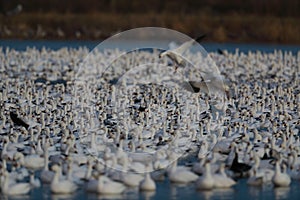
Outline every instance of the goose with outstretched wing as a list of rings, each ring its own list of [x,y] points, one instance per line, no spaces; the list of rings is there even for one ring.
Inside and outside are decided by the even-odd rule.
[[[178,47],[174,49],[171,49],[164,51],[159,54],[159,58],[167,57],[171,59],[175,64],[175,69],[176,71],[178,67],[185,67],[185,62],[183,58],[182,57],[183,53],[186,51],[198,42],[199,43],[204,39],[206,35],[201,35],[201,36],[195,39],[190,40],[184,43]]]

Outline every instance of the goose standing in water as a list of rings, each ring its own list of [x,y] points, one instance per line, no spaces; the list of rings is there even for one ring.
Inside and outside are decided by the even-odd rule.
[[[171,182],[178,183],[187,183],[196,181],[198,178],[198,176],[194,173],[188,170],[189,169],[181,168],[177,168],[177,160],[176,160],[171,164],[171,168],[168,171],[168,176]]]
[[[290,176],[286,173],[285,172],[281,172],[280,166],[280,162],[281,161],[277,160],[275,166],[275,173],[272,179],[273,184],[277,187],[286,187],[290,185],[291,181],[291,180]]]
[[[97,189],[97,193],[102,194],[119,194],[123,193],[126,188],[124,184],[118,182],[112,181],[108,178],[99,174],[98,178]]]
[[[254,160],[254,162],[255,162],[250,171],[250,172],[253,171],[251,175],[250,176],[252,175],[252,179],[254,179],[254,177],[258,178],[262,177],[263,179],[262,178],[263,183],[268,183],[272,181],[272,178],[274,174],[274,170],[269,168],[273,165],[271,165],[267,162],[260,164],[261,162],[261,158],[260,158],[258,153],[256,152],[251,152],[252,156],[250,159],[250,160]]]
[[[68,180],[60,180],[61,169],[58,165],[54,165],[53,164],[52,169],[55,173],[54,177],[51,183],[51,192],[57,194],[68,194],[72,193],[76,191],[77,187],[74,183]]]
[[[48,167],[49,159],[49,152],[48,154],[49,143],[46,141],[44,145],[44,150],[43,148],[44,154],[44,168],[41,173],[40,177],[42,182],[46,184],[50,184],[52,181],[54,176],[54,172],[49,170],[49,165]]]
[[[127,161],[125,161],[123,167],[123,171],[121,173],[121,181],[127,186],[131,187],[135,187],[139,186],[140,182],[143,180],[143,176],[140,174],[138,174],[134,172],[130,172],[128,166],[129,162],[128,164]]]
[[[218,174],[214,174],[213,176],[214,182],[214,187],[217,188],[229,188],[237,183],[234,180],[227,176],[227,174],[225,172],[225,165],[226,164],[222,163],[221,162],[219,172]]]
[[[139,189],[143,191],[155,191],[156,189],[156,185],[153,179],[151,178],[150,173],[148,170],[147,172],[145,172],[145,174],[144,179],[140,182]],[[150,168],[147,164],[146,169],[149,170]]]
[[[121,181],[126,185],[130,187],[135,187],[139,186],[140,182],[145,178],[139,174],[137,174],[133,172],[124,171],[126,172],[121,172]]]
[[[196,188],[199,190],[208,190],[213,189],[215,184],[212,174],[211,175],[210,162],[208,161],[206,161],[205,166],[205,171],[203,175],[199,177],[199,178],[196,183]]]
[[[1,190],[4,195],[12,196],[15,195],[21,195],[28,194],[30,192],[31,186],[29,183],[12,183],[12,180],[11,182],[9,174],[6,170],[3,175],[4,176],[4,180],[2,184],[1,182]]]

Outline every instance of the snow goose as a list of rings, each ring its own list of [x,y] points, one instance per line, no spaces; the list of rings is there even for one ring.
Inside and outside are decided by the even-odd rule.
[[[183,184],[196,181],[198,178],[198,176],[194,173],[185,168],[177,168],[177,160],[174,160],[172,164],[171,163],[171,167],[168,171],[168,176],[171,182],[178,183],[183,183]]]
[[[184,56],[181,54],[183,54],[191,47],[197,42],[200,42],[205,36],[206,35],[202,35],[195,40],[193,39],[188,41],[184,43],[178,47],[174,49],[172,49],[162,52],[159,54],[159,58],[165,57],[166,56],[171,59],[171,60],[175,62],[176,66],[175,64],[176,69],[175,67],[176,71],[178,67],[185,67],[185,61],[182,56]]]
[[[3,175],[4,175],[4,181],[1,185],[1,189],[3,194],[6,195],[10,196],[17,195],[21,195],[28,194],[30,192],[31,186],[29,183],[11,183],[15,181],[11,181],[10,178],[10,177],[8,172],[6,170]]]
[[[118,182],[112,181],[108,178],[104,176],[100,175],[99,174],[97,188],[97,193],[104,194],[119,194],[123,193],[126,188],[124,185],[124,184]]]
[[[218,174],[214,174],[213,176],[214,182],[214,187],[217,188],[229,188],[237,183],[234,180],[227,176],[227,174],[225,172],[225,164],[223,163],[220,164],[219,172]]]
[[[289,175],[284,172],[281,172],[280,166],[280,162],[281,161],[277,160],[275,166],[275,173],[272,179],[273,184],[277,187],[286,187],[290,185],[291,181],[291,179]]]
[[[146,169],[149,171],[145,172],[144,179],[140,182],[139,189],[142,191],[155,191],[156,189],[156,185],[153,179],[151,178],[149,170],[150,170],[149,164],[148,166],[147,164]]]
[[[127,159],[126,158],[123,166],[123,170],[121,174],[121,181],[127,186],[131,187],[135,187],[139,186],[140,182],[143,180],[143,176],[140,174],[139,174],[132,172],[129,171],[129,167],[128,164],[129,164]]]
[[[3,148],[1,154],[1,158],[5,157],[4,156],[9,160],[13,160],[14,155],[16,152],[16,150],[8,150],[9,139],[6,135],[3,139]]]
[[[14,160],[19,161],[20,164],[25,167],[29,169],[30,170],[35,170],[43,168],[45,163],[44,164],[44,159],[38,155],[35,154],[31,155],[24,156],[22,153],[18,152],[17,151],[14,155]]]
[[[250,171],[252,170],[256,171],[255,172],[254,176],[259,177],[263,177],[263,183],[266,183],[271,182],[272,178],[274,174],[274,170],[271,169],[272,165],[269,164],[269,162],[262,162],[262,165],[261,162],[261,158],[260,158],[258,153],[254,152],[250,152],[253,154],[251,158],[251,161],[253,158],[254,162],[255,162]]]
[[[213,189],[215,182],[214,184],[214,180],[211,173],[210,166],[210,162],[208,161],[206,161],[205,166],[205,171],[203,175],[199,177],[199,178],[196,183],[196,188],[199,190],[208,190]]]
[[[53,164],[52,169],[55,173],[55,174],[50,186],[51,192],[57,194],[68,194],[72,193],[76,191],[77,187],[74,183],[68,180],[58,180],[60,179],[61,169],[58,165],[54,165]]]
[[[42,182],[46,184],[50,184],[51,183],[54,176],[54,172],[49,170],[48,164],[49,162],[48,148],[49,146],[48,142],[46,141],[44,145],[44,168],[41,173],[40,177]]]

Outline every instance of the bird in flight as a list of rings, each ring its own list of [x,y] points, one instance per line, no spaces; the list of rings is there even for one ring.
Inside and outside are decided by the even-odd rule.
[[[190,40],[184,43],[178,47],[174,49],[170,49],[162,52],[159,54],[159,58],[162,58],[166,56],[172,60],[174,63],[175,61],[175,71],[177,71],[178,67],[185,67],[185,62],[183,58],[182,59],[182,54],[186,51],[196,43],[199,43],[207,36],[204,34],[195,39]]]
[[[221,76],[220,77],[216,71],[210,71],[212,70],[207,71],[203,69],[198,68],[198,70],[200,70],[202,74],[200,75],[205,79],[203,80],[190,80],[182,82],[177,80],[172,80],[170,81],[175,82],[182,86],[182,88],[194,93],[203,92],[208,94],[209,93],[214,93],[225,94],[228,98],[228,89],[224,83]],[[173,61],[175,65],[175,71],[177,72],[178,67],[185,68],[187,63],[186,64],[185,60],[182,55],[190,48],[198,42],[199,43],[207,36],[205,35],[201,35],[201,36],[195,39],[190,40],[184,43],[178,47],[174,49],[170,49],[162,52],[159,54],[159,58],[165,57],[166,56],[167,57]]]

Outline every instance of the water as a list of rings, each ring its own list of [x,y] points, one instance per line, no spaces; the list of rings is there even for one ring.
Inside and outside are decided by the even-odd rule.
[[[247,179],[239,179],[237,185],[229,189],[223,190],[201,191],[197,191],[194,184],[184,185],[183,186],[172,184],[167,179],[162,182],[157,182],[157,190],[153,193],[142,193],[135,189],[128,189],[123,196],[107,196],[84,193],[84,187],[81,187],[75,194],[63,196],[59,195],[52,195],[49,189],[49,186],[42,186],[42,188],[34,189],[31,192],[28,196],[9,198],[10,199],[83,199],[145,199],[241,199],[245,200],[260,199],[299,199],[300,193],[300,181],[293,181],[289,188],[275,188],[271,185],[262,187],[249,187],[246,183]],[[26,47],[33,47],[40,49],[44,47],[55,50],[59,49],[63,47],[76,48],[84,46],[91,50],[101,42],[93,41],[33,41],[11,40],[0,40],[0,46],[4,49],[8,47],[18,50],[26,50]],[[203,43],[204,48],[209,52],[215,52],[219,49],[234,52],[238,47],[240,52],[246,53],[250,51],[256,52],[258,50],[264,52],[273,52],[275,48],[278,50],[289,51],[295,54],[300,50],[299,46],[287,45],[276,45],[254,44],[227,44]],[[120,46],[121,49],[129,48],[133,45],[129,43],[125,43]],[[0,195],[1,200],[4,197]]]
[[[84,46],[91,50],[101,43],[101,41],[53,41],[43,40],[39,41],[33,40],[0,40],[0,46],[4,49],[8,47],[17,50],[26,50],[27,47],[34,47],[40,49],[44,47],[55,50],[59,49],[63,47],[76,48]],[[295,54],[300,50],[300,46],[294,45],[288,45],[266,44],[246,44],[224,43],[202,43],[203,47],[209,52],[217,52],[219,48],[221,50],[225,50],[225,49],[229,52],[235,52],[237,48],[242,52],[246,53],[250,51],[256,52],[257,50],[268,53],[273,52],[276,48],[276,50],[289,51]],[[126,41],[121,44],[114,44],[110,46],[106,46],[103,48],[108,48],[113,46],[117,46],[121,49],[127,49],[135,45],[131,42],[126,42]],[[155,43],[155,41],[151,41],[151,43]]]
[[[9,198],[10,199],[82,199],[86,199],[90,200],[95,199],[196,199],[218,199],[222,200],[233,199],[241,199],[245,200],[260,199],[299,199],[300,192],[298,187],[300,186],[299,182],[293,182],[290,187],[284,188],[275,188],[271,185],[267,185],[263,187],[251,187],[246,184],[247,179],[240,179],[237,185],[229,189],[217,189],[209,191],[197,191],[193,183],[186,185],[178,185],[170,183],[167,179],[163,182],[157,182],[157,190],[154,192],[139,192],[138,189],[129,189],[122,195],[108,195],[108,196],[93,194],[92,193],[88,194],[81,188],[75,193],[71,195],[55,195],[51,194],[48,186],[42,186],[42,188],[32,190],[30,195],[26,196]]]

